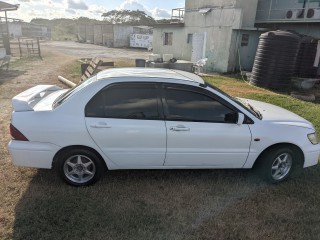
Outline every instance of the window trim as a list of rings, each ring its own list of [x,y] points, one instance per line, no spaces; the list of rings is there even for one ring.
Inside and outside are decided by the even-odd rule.
[[[173,32],[164,32],[163,42],[163,46],[173,46]],[[171,42],[169,41],[169,37],[171,34]],[[167,38],[167,42],[166,39],[166,35],[168,36]]]
[[[216,123],[231,124],[235,124],[237,123],[232,123],[217,121],[202,121],[196,120],[176,119],[170,119],[168,106],[165,95],[165,89],[169,87],[170,88],[176,90],[192,92],[204,95],[218,102],[224,106],[228,108],[235,113],[237,113],[241,112],[241,111],[231,104],[213,93],[209,91],[199,87],[172,83],[163,83],[161,89],[161,98],[163,106],[164,115],[164,119],[167,121],[180,122],[191,122],[212,123]]]
[[[143,82],[120,82],[112,83],[102,88],[101,90],[94,94],[86,104],[84,108],[84,114],[85,118],[91,118],[110,119],[118,119],[129,120],[148,121],[153,121],[164,120],[163,107],[161,100],[160,93],[160,84],[155,82],[145,82],[141,81]],[[137,85],[141,85],[144,84],[154,85],[156,90],[156,97],[157,105],[158,119],[136,119],[128,118],[108,117],[98,117],[94,116],[94,117],[87,116],[86,111],[87,106],[92,99],[96,96],[104,91],[106,91],[110,88],[120,86]],[[105,97],[104,100],[105,102]]]

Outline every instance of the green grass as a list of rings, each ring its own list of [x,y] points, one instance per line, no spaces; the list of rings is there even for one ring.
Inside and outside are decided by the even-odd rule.
[[[237,79],[228,77],[220,76],[215,77],[205,77],[205,81],[206,80],[211,83],[220,88],[229,94],[234,96],[239,97],[247,98],[261,101],[273,104],[282,107],[295,113],[303,117],[313,123],[319,133],[320,131],[320,105],[318,104],[295,99],[288,95],[273,92],[247,84],[241,79]]]
[[[105,239],[116,240],[161,239],[165,240],[234,239],[304,239],[320,239],[320,226],[319,222],[320,210],[320,167],[305,169],[300,175],[278,185],[267,185],[250,170],[200,170],[158,171],[154,170],[130,171],[111,171],[106,173],[101,181],[92,187],[76,188],[64,184],[52,170],[37,170],[12,166],[7,152],[1,149],[0,160],[0,239]],[[239,80],[224,76],[205,77],[210,82],[221,88],[232,95],[260,100],[276,104],[293,111],[310,120],[319,131],[320,105],[300,101],[250,86]],[[76,74],[79,69],[76,63],[72,63],[65,74],[70,75]]]

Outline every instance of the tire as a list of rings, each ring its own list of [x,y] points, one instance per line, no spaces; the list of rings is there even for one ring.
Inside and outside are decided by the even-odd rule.
[[[292,148],[288,147],[278,147],[271,150],[262,155],[259,161],[259,171],[263,178],[269,183],[278,183],[283,181],[287,179],[292,173],[299,164],[300,161],[299,156]]]
[[[57,169],[58,173],[63,180],[67,183],[73,186],[88,186],[94,183],[100,179],[105,169],[105,165],[97,154],[89,150],[80,148],[78,149],[71,149],[61,153],[57,160]]]

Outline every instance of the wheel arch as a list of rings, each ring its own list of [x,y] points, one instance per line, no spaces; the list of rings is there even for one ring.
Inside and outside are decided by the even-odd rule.
[[[305,157],[303,152],[301,148],[298,146],[294,144],[290,143],[278,143],[273,145],[272,145],[263,150],[259,155],[253,165],[253,168],[256,168],[259,164],[263,158],[263,156],[269,152],[270,151],[277,148],[284,147],[288,147],[292,149],[293,151],[299,155],[299,166],[303,166],[305,161]]]
[[[94,149],[94,148],[82,145],[74,145],[70,146],[67,146],[63,148],[60,149],[55,155],[53,159],[52,165],[52,169],[54,169],[57,162],[57,161],[62,154],[68,151],[75,149],[85,149],[90,151],[97,155],[104,164],[107,170],[108,168],[106,162],[99,152]]]

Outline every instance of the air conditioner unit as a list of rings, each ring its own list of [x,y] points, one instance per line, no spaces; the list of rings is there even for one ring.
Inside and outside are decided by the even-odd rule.
[[[297,19],[304,18],[304,10],[302,9],[296,9],[292,10],[288,10],[286,14],[286,19]]]
[[[320,19],[320,9],[315,9],[309,8],[311,9],[308,9],[306,17],[309,19]]]

